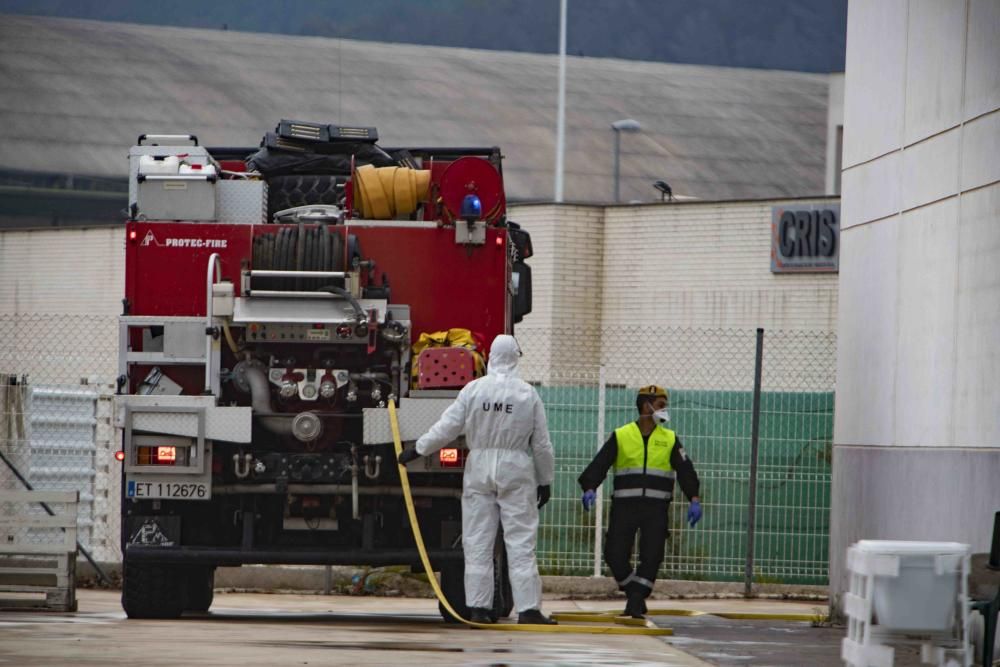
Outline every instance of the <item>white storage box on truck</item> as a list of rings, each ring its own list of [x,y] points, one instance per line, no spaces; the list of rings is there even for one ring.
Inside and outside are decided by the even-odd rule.
[[[217,167],[206,149],[198,145],[195,135],[141,135],[136,146],[130,148],[130,217],[139,220],[182,220],[199,221],[216,219],[216,183],[218,179]]]

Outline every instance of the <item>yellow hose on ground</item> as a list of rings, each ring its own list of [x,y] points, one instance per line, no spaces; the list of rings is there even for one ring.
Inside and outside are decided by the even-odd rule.
[[[672,608],[664,609],[648,609],[646,616],[682,616],[686,617],[705,616],[714,616],[731,620],[759,620],[805,622],[825,622],[829,620],[826,614],[750,612],[719,612]],[[603,617],[608,618],[616,616],[616,612],[611,611],[603,612],[582,612],[570,611],[553,614],[556,619],[565,618],[569,620],[581,620],[585,617]]]
[[[413,213],[419,204],[427,199],[430,181],[430,171],[412,169],[404,167],[383,167],[377,168],[371,165],[364,165],[356,169],[355,176],[355,202],[362,216],[368,219],[391,219]]]
[[[609,615],[592,615],[600,622],[606,623],[610,621],[612,625],[574,625],[570,624],[544,625],[502,623],[496,624],[480,624],[471,622],[458,615],[444,596],[430,563],[416,516],[407,471],[404,465],[398,465],[405,503],[415,542],[430,583],[440,604],[454,617],[466,625],[487,630],[558,633],[611,634],[665,636],[674,634],[670,628],[658,628],[650,622],[643,622],[641,627],[635,627],[629,622],[637,619],[618,619]],[[394,402],[389,400],[388,411],[397,460],[402,451],[402,446]],[[591,620],[587,618],[580,622]]]

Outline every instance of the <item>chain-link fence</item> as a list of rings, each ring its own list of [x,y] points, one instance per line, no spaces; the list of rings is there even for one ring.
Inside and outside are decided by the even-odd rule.
[[[118,478],[113,457],[117,442],[112,421],[112,390],[117,361],[117,320],[102,316],[35,315],[31,316],[0,316],[0,455],[0,490],[24,490],[22,478],[37,491],[79,491],[78,539],[80,544],[98,561],[114,561],[120,558],[118,542],[119,518]],[[28,528],[40,542],[48,538],[42,530]]]
[[[694,530],[684,524],[688,502],[680,495],[671,507],[671,536],[660,577],[671,578],[740,581],[747,577],[754,385],[757,331],[749,330],[709,330],[626,327],[595,330],[519,330],[518,337],[523,350],[522,377],[536,384],[545,403],[557,456],[557,475],[552,502],[543,512],[538,555],[543,570],[555,574],[607,574],[599,557],[610,504],[610,483],[605,483],[598,512],[584,513],[576,479],[614,428],[636,419],[635,392],[642,385],[659,384],[669,388],[671,424],[699,471],[705,518]],[[826,584],[836,336],[830,332],[780,331],[764,333],[758,433],[752,579],[760,582]],[[578,365],[562,365],[575,358]]]
[[[695,463],[701,480],[705,519],[693,530],[684,524],[687,502],[681,495],[671,506],[671,533],[661,577],[737,581],[745,578],[747,564],[756,345],[756,331],[622,327],[597,329],[519,329],[523,378],[535,384],[544,402],[557,458],[552,502],[542,511],[538,557],[544,574],[606,575],[600,555],[610,506],[610,485],[606,482],[597,512],[583,512],[577,478],[613,429],[635,419],[635,388],[656,383],[669,388],[671,425]],[[0,397],[0,450],[27,480],[41,490],[80,490],[80,541],[101,561],[119,560],[119,464],[112,458],[118,442],[112,423],[112,394],[117,365],[117,320],[106,317],[104,316],[0,316]],[[755,582],[826,583],[836,339],[830,332],[770,331],[764,333],[756,468],[753,554]],[[0,462],[0,488],[17,489],[20,484],[7,466]]]

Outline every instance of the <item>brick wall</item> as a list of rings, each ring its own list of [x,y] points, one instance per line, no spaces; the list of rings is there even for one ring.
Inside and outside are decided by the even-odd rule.
[[[837,274],[772,274],[770,268],[772,207],[792,203],[786,200],[734,202],[698,202],[644,206],[521,205],[513,207],[509,215],[531,233],[536,256],[532,260],[535,308],[519,327],[519,335],[529,341],[541,367],[589,366],[614,359],[615,365],[679,379],[675,365],[664,361],[663,368],[649,368],[647,351],[627,339],[627,331],[637,327],[657,329],[811,330],[834,331],[837,312]],[[543,342],[543,331],[556,332]],[[689,385],[699,386],[702,382],[691,379]],[[683,349],[674,353],[683,359]],[[836,202],[836,198],[814,200]]]
[[[531,233],[536,254],[532,262],[535,291],[535,310],[523,323],[526,328],[594,324],[609,326],[621,324],[708,328],[757,328],[833,330],[837,318],[837,274],[771,274],[770,269],[771,208],[787,201],[670,204],[661,206],[630,206],[612,207],[544,204],[514,206],[510,215]]]
[[[600,362],[600,341],[591,336],[567,335],[553,335],[553,330],[578,330],[583,327],[600,327],[602,320],[602,309],[604,212],[602,207],[570,205],[556,206],[521,206],[511,212],[511,219],[525,227],[531,234],[535,254],[531,260],[533,289],[533,310],[517,328],[522,335],[523,345],[532,358],[532,367],[555,368],[597,366]]]

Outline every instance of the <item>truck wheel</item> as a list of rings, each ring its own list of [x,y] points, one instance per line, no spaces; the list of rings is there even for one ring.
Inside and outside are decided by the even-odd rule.
[[[468,618],[468,609],[465,603],[464,570],[464,562],[458,561],[442,566],[441,572],[441,588],[445,598],[456,612],[464,618]],[[439,612],[446,623],[459,623],[460,621],[452,616],[439,601]]]
[[[154,564],[141,564],[131,563],[126,560],[123,565],[122,606],[128,617],[138,619],[162,619],[179,617],[183,611],[185,587],[187,583],[183,568]]]
[[[184,607],[186,611],[207,612],[213,602],[214,594],[214,567],[196,567],[189,570],[187,574],[187,584],[186,588],[187,598]]]
[[[495,620],[506,618],[511,614],[514,606],[505,549],[501,541],[497,540],[499,545],[494,555],[494,589],[492,615]],[[465,603],[464,570],[464,563],[458,562],[442,568],[441,575],[441,584],[442,592],[454,610],[464,618],[468,618],[468,608]],[[443,605],[439,603],[439,612],[445,621],[451,623],[460,622],[449,614]]]
[[[514,607],[513,598],[505,547],[501,537],[498,541],[498,546],[494,558],[494,581],[493,614],[497,620],[509,617]]]

